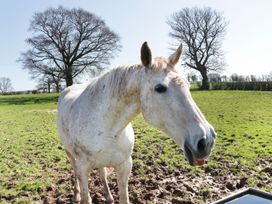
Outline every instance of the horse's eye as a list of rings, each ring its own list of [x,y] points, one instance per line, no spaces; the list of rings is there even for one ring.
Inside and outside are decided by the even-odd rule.
[[[161,84],[157,84],[155,87],[155,91],[159,93],[163,93],[166,92],[167,88],[166,86]]]

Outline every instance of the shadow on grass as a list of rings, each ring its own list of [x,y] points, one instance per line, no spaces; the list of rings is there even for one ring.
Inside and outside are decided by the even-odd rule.
[[[0,105],[24,105],[35,104],[50,103],[54,102],[57,103],[58,101],[58,94],[38,94],[32,95],[34,94],[31,94],[27,95],[18,95],[0,96]]]

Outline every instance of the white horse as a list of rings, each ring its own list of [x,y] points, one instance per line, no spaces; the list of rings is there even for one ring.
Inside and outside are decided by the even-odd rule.
[[[132,161],[131,156],[134,143],[134,133],[130,122],[137,114],[141,112],[147,122],[163,131],[173,139],[184,151],[185,156],[191,165],[202,165],[212,150],[216,133],[213,128],[207,121],[193,100],[191,96],[187,82],[183,79],[181,75],[175,68],[182,52],[181,45],[168,59],[162,58],[156,58],[152,61],[151,51],[146,42],[142,44],[141,53],[141,58],[142,64],[132,66],[120,67],[112,69],[85,85],[74,85],[67,88],[63,91],[59,98],[58,111],[58,131],[62,142],[75,173],[75,200],[82,204],[91,203],[92,201],[89,195],[88,182],[88,175],[92,169],[98,169],[105,189],[107,202],[113,204],[113,199],[107,182],[106,167],[114,167],[116,171],[120,199],[119,203],[125,204],[129,203],[128,189],[128,180],[132,165]]]

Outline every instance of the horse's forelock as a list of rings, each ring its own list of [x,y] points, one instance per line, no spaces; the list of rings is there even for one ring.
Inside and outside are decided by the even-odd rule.
[[[151,67],[151,70],[158,71],[162,71],[173,70],[174,68],[172,64],[168,62],[170,61],[169,60],[162,57],[159,57],[155,58],[153,63]]]

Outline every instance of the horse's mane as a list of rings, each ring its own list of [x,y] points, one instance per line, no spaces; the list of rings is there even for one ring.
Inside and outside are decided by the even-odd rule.
[[[101,91],[105,89],[108,91],[112,92],[112,94],[116,94],[126,90],[125,89],[129,79],[131,79],[132,75],[132,73],[136,73],[142,69],[142,65],[138,64],[136,65],[124,65],[111,68],[101,73],[100,75],[93,79],[91,81],[87,87],[92,93],[96,93]]]
[[[137,73],[141,71],[143,69],[147,69],[149,68],[144,68],[142,64],[137,64],[135,65],[124,65],[109,69],[105,71],[91,81],[88,87],[94,92],[96,92],[100,91],[105,88],[109,90],[114,94],[119,94],[126,90],[129,80],[136,80]],[[156,72],[164,70],[168,70],[171,65],[169,65],[169,63],[167,59],[159,57],[160,58],[155,58],[152,64],[151,68],[148,69],[152,71],[152,72]]]

